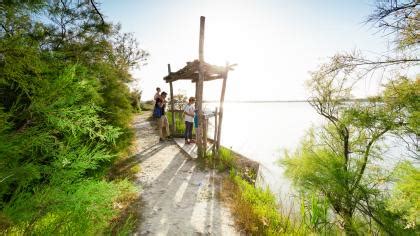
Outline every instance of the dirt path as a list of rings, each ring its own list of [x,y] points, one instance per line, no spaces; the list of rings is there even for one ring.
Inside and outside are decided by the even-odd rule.
[[[200,170],[197,166],[195,161],[188,158],[178,147],[174,142],[158,143],[157,131],[151,122],[147,121],[148,113],[136,117],[134,123],[137,141],[137,153],[133,161],[140,164],[141,170],[137,176],[137,180],[142,189],[141,198],[143,202],[140,210],[141,218],[141,223],[135,235],[240,235],[235,229],[233,220],[229,209],[221,204],[217,197],[220,186],[220,177],[213,170]]]

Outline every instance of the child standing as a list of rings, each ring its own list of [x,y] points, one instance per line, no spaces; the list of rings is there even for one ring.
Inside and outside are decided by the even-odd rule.
[[[192,137],[192,133],[194,121],[195,105],[194,107],[195,99],[194,97],[190,97],[188,103],[184,108],[185,122],[185,127],[186,127],[184,135],[185,140],[185,144],[190,144],[192,141],[193,143]]]

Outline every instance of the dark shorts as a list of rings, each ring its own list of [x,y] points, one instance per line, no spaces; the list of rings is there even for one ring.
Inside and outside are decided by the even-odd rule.
[[[193,126],[193,122],[191,122],[185,121],[185,128],[186,126],[184,136],[185,140],[190,139],[192,139],[192,132]]]

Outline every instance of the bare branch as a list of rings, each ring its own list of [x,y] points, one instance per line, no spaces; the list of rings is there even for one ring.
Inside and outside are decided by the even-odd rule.
[[[105,25],[105,22],[102,15],[97,8],[95,4],[94,0],[90,0],[90,2],[96,12],[100,17],[103,25],[104,23]]]

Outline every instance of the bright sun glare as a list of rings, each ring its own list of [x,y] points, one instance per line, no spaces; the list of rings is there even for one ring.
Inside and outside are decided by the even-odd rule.
[[[185,62],[198,58],[198,42],[199,16],[206,16],[204,55],[206,62],[217,65],[223,65],[227,62],[238,66],[229,74],[227,100],[304,100],[309,97],[303,83],[310,78],[309,71],[313,71],[329,57],[341,50],[352,50],[356,45],[356,39],[361,37],[368,38],[365,32],[361,32],[359,18],[350,21],[328,22],[320,22],[321,17],[319,12],[306,12],[301,3],[286,5],[274,9],[265,4],[255,1],[238,0],[226,1],[200,1],[200,4],[191,2],[183,7],[175,4],[162,24],[162,29],[151,34],[147,47],[151,49],[151,62],[137,75],[143,79],[139,87],[146,90],[144,94],[146,99],[152,97],[155,86],[161,86],[167,91],[168,85],[163,83],[162,77],[166,75],[166,64],[171,63],[173,72],[185,66]],[[220,81],[205,84],[204,99],[213,100],[220,96]],[[188,96],[194,96],[194,86],[190,83],[176,82],[174,93],[183,93]],[[381,45],[373,40],[366,40],[366,46],[373,49],[377,45]],[[340,37],[347,32],[352,32],[352,37]],[[162,34],[157,40],[155,34]],[[176,14],[182,10],[185,14]],[[367,84],[364,89],[369,88]]]

